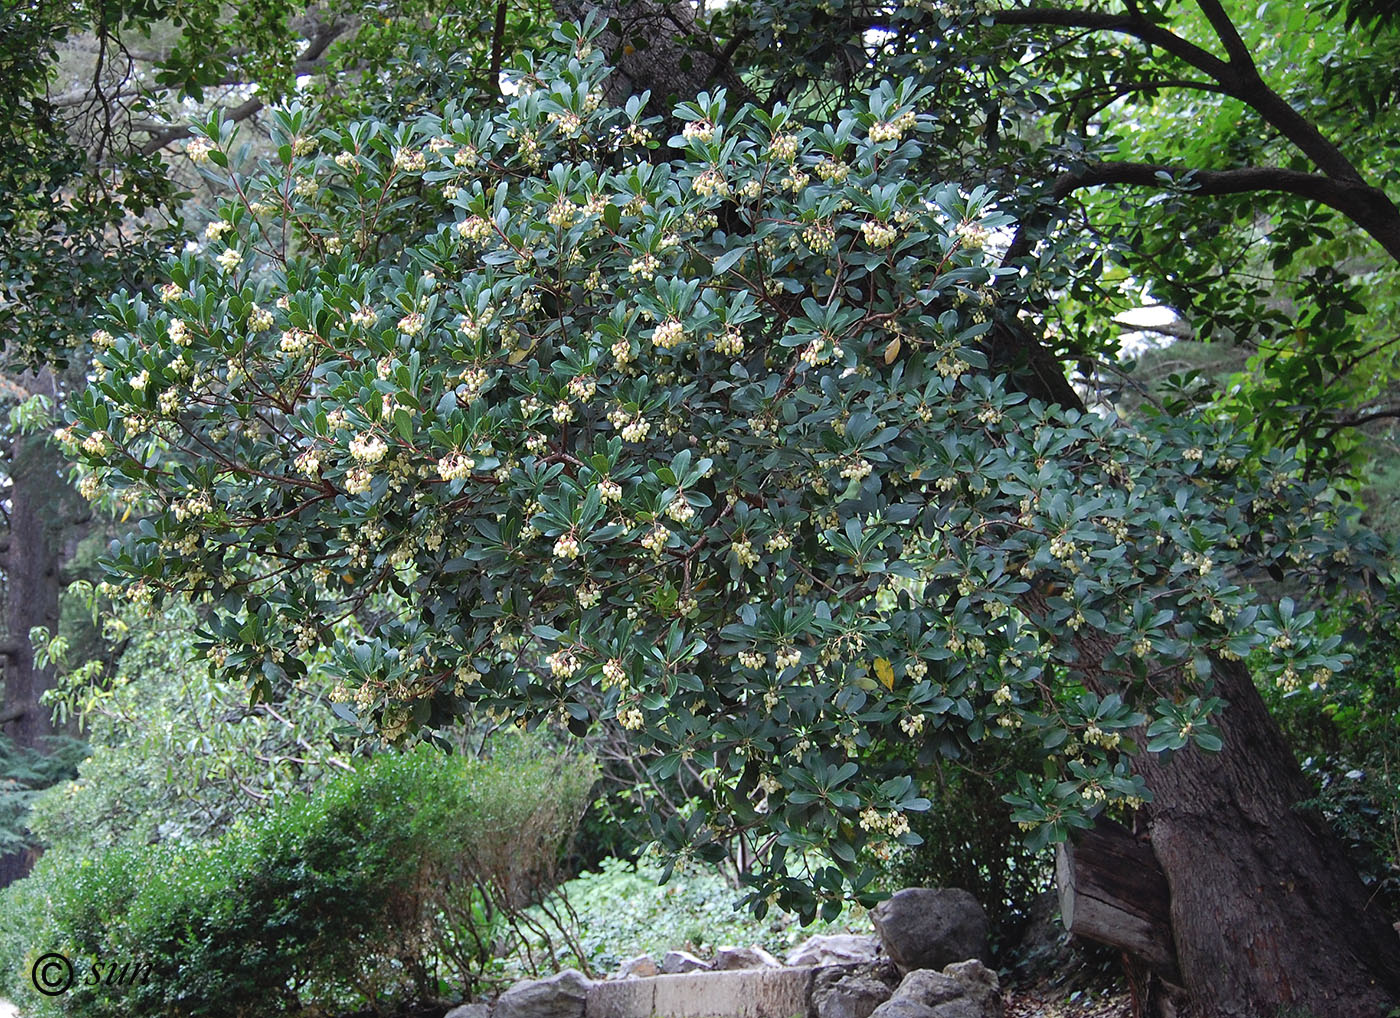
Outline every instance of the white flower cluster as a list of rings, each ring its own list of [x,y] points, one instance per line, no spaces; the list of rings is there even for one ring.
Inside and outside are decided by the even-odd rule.
[[[402,172],[415,173],[423,172],[426,168],[426,157],[421,150],[405,148],[400,148],[394,152],[394,167]]]
[[[349,450],[351,454],[357,461],[368,464],[375,464],[382,460],[388,451],[387,444],[381,439],[373,435],[358,435],[349,442]]]
[[[800,650],[794,647],[789,647],[778,650],[775,655],[775,664],[778,670],[781,671],[788,668],[797,666],[801,663],[802,655]]]
[[[708,119],[699,121],[692,121],[685,124],[682,131],[683,138],[688,142],[697,141],[701,143],[709,143],[713,137],[714,126]]]
[[[560,536],[556,541],[553,547],[553,553],[555,557],[570,560],[577,559],[580,554],[580,544],[571,532]]]
[[[860,481],[873,472],[873,465],[862,457],[854,456],[848,456],[843,461],[840,471],[840,476],[845,479]]]
[[[425,322],[424,316],[418,312],[411,312],[400,319],[397,324],[398,330],[406,336],[414,336],[421,332]]]
[[[641,540],[642,546],[658,557],[669,539],[669,530],[660,524],[656,524]]]
[[[745,539],[736,539],[731,544],[731,549],[740,565],[747,568],[754,566],[759,560],[759,556],[754,550],[749,540]]]
[[[185,153],[190,160],[198,165],[204,165],[210,161],[211,153],[215,151],[216,146],[206,138],[196,136],[190,139],[185,148]]]
[[[356,467],[347,472],[345,480],[346,491],[353,496],[367,493],[372,486],[373,476],[369,470],[361,467]]]
[[[822,181],[831,184],[839,184],[845,181],[850,171],[850,167],[846,162],[825,157],[814,168],[817,175]]]
[[[834,246],[836,235],[834,228],[826,222],[817,222],[809,225],[804,229],[801,235],[802,239],[813,252],[818,254],[827,252]]]
[[[475,460],[456,450],[440,458],[437,463],[437,471],[443,481],[450,482],[468,477],[476,465]]]
[[[891,837],[897,837],[910,831],[907,818],[900,812],[892,810],[886,814],[881,812],[872,806],[865,808],[860,815],[859,824],[862,829],[869,832],[878,834],[883,833]]]
[[[292,356],[304,354],[311,346],[313,337],[306,331],[296,328],[291,328],[283,331],[279,345],[280,350],[285,354]]]
[[[649,281],[653,279],[659,267],[659,260],[651,252],[646,252],[631,261],[628,270],[630,274],[638,276]]]
[[[791,162],[796,159],[798,152],[798,141],[795,135],[785,133],[774,135],[769,144],[768,154],[773,161],[782,162]]]
[[[913,111],[905,111],[893,120],[878,122],[871,126],[869,133],[869,138],[872,142],[879,143],[899,140],[916,126],[916,116]]]
[[[955,228],[955,233],[964,247],[977,250],[983,249],[990,236],[990,231],[978,223],[971,221],[965,221],[958,224]]]
[[[695,509],[683,494],[678,494],[674,500],[665,508],[666,515],[677,523],[684,524],[690,521],[695,515]]]
[[[871,220],[862,223],[861,229],[865,241],[870,247],[878,249],[890,246],[897,239],[897,230],[892,226]]]
[[[470,242],[481,243],[490,237],[493,231],[492,224],[487,220],[478,216],[470,216],[458,223],[455,228],[460,237]]]
[[[718,196],[723,197],[727,196],[730,191],[729,185],[722,173],[714,168],[708,168],[694,177],[691,184],[693,191],[702,197]]]
[[[685,340],[686,336],[683,324],[675,318],[671,318],[660,324],[654,329],[652,339],[653,344],[664,349],[672,349]]]
[[[737,356],[743,353],[744,347],[744,337],[737,327],[731,326],[715,339],[715,348],[718,353],[727,356]]]
[[[566,678],[574,674],[578,667],[578,660],[568,649],[561,649],[553,654],[549,655],[546,660],[552,674],[556,676]]]
[[[738,654],[739,663],[744,667],[756,670],[762,669],[766,663],[766,655],[761,652],[748,650],[741,650]]]
[[[570,380],[568,390],[571,397],[585,403],[595,394],[597,387],[596,380],[588,376],[579,375]]]

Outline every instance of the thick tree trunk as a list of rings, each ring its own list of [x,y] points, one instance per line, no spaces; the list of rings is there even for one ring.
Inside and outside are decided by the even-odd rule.
[[[1219,753],[1207,754],[1191,748],[1166,759],[1144,754],[1139,766],[1155,796],[1147,812],[1152,847],[1170,886],[1172,927],[1178,964],[1198,1018],[1273,1018],[1281,1012],[1323,1018],[1382,1018],[1400,1002],[1400,937],[1369,900],[1341,846],[1317,816],[1298,807],[1311,791],[1242,663],[1219,661],[1215,664],[1219,694],[1229,702],[1218,723],[1225,745]]]
[[[1312,795],[1302,771],[1242,663],[1215,659],[1213,691],[1227,703],[1218,720],[1223,749],[1209,754],[1192,747],[1169,755],[1141,753],[1134,762],[1153,794],[1144,812],[1151,847],[1169,887],[1171,932],[1180,979],[1190,1001],[1190,1018],[1385,1018],[1400,1002],[1400,937],[1370,900],[1342,846],[1320,817],[1299,805]],[[1088,686],[1101,696],[1121,691],[1092,665],[1110,649],[1108,640],[1087,634],[1076,640]],[[1047,609],[1041,596],[1032,593],[1024,606],[1035,617]]]
[[[43,435],[12,437],[8,466],[10,481],[8,551],[5,562],[4,643],[4,733],[21,746],[46,753],[47,737],[55,733],[50,708],[39,703],[41,695],[54,684],[51,669],[37,667],[29,637],[30,628],[40,626],[57,633],[63,582],[61,572],[65,539],[64,521],[72,518],[70,502],[74,498],[62,475],[63,462],[56,448]],[[26,851],[0,857],[0,887],[28,875],[37,854]]]
[[[648,0],[555,0],[553,8],[560,19],[582,22],[588,14],[607,20],[608,28],[599,40],[615,69],[606,86],[607,101],[620,104],[633,95],[650,90],[650,112],[669,117],[673,102],[692,100],[698,93],[724,87],[729,90],[732,106],[749,97],[749,93],[729,61],[729,54],[716,48],[707,33],[697,23],[693,4]]]

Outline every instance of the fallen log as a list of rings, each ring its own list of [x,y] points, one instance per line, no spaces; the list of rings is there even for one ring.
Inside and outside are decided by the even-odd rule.
[[[1172,934],[1169,885],[1149,845],[1120,824],[1100,818],[1094,828],[1059,846],[1056,853],[1056,880],[1063,923],[1070,933],[1117,947],[1137,959],[1168,983],[1178,983],[1179,976]]]

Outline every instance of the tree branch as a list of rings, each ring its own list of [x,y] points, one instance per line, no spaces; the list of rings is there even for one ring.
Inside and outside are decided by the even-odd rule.
[[[1224,93],[1243,102],[1307,156],[1324,173],[1342,180],[1362,181],[1361,175],[1342,152],[1309,121],[1263,82],[1227,14],[1212,0],[1197,0],[1209,18],[1213,7],[1217,16],[1210,21],[1217,33],[1231,36],[1227,51],[1240,51],[1243,62],[1227,62],[1136,13],[1116,14],[1045,7],[1016,8],[991,13],[995,24],[1074,28],[1125,34],[1165,50],[1219,82]]]
[[[191,136],[193,130],[187,126],[178,126],[154,133],[140,148],[141,155],[149,155],[179,140]],[[253,97],[241,104],[225,111],[221,116],[222,121],[240,122],[258,113],[265,106],[261,98]]]
[[[321,58],[329,47],[343,32],[344,26],[338,23],[319,23],[311,33],[309,45],[293,67],[293,73],[299,75],[315,73],[321,69]],[[142,145],[140,151],[142,155],[149,155],[179,140],[190,136],[192,132],[188,126],[181,126],[151,133],[151,137]],[[222,114],[225,119],[235,122],[245,120],[260,111],[265,105],[261,99],[255,96]]]
[[[1400,406],[1391,406],[1368,411],[1363,411],[1351,416],[1337,420],[1324,432],[1324,438],[1330,438],[1340,431],[1347,428],[1360,427],[1378,420],[1389,419],[1400,419]]]
[[[1248,47],[1243,40],[1230,17],[1217,0],[1196,0],[1197,5],[1205,16],[1223,46],[1232,65],[1257,75],[1257,70]]]
[[[1030,7],[990,11],[993,22],[1000,25],[1057,27],[1104,31],[1132,36],[1166,51],[1224,84],[1236,77],[1234,68],[1208,51],[1134,13],[1121,14],[1042,7]]]
[[[1400,262],[1400,212],[1383,192],[1360,181],[1339,180],[1328,175],[1271,167],[1248,167],[1225,170],[1204,170],[1169,165],[1126,162],[1090,163],[1061,175],[1052,186],[1051,197],[1060,201],[1074,191],[1085,187],[1115,184],[1156,187],[1175,186],[1188,189],[1193,194],[1207,196],[1271,191],[1292,194],[1324,204],[1344,214],[1375,239],[1394,258]],[[1007,252],[1007,262],[1028,253],[1031,239],[1020,229]]]

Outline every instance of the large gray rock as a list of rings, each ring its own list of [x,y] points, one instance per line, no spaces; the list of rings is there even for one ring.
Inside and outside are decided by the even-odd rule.
[[[967,990],[953,976],[931,970],[917,969],[907,973],[892,995],[892,999],[911,1000],[930,1008],[964,996]]]
[[[869,1018],[938,1018],[933,1008],[908,998],[892,999],[875,1008]]]
[[[713,970],[720,971],[772,968],[781,967],[781,963],[771,954],[760,946],[754,945],[749,947],[725,946],[717,949],[711,966]]]
[[[984,1018],[1003,1018],[1004,1008],[997,973],[978,960],[973,959],[947,965],[942,973],[951,977],[963,988],[965,995],[977,1005]]]
[[[880,948],[877,937],[850,934],[815,935],[787,954],[786,963],[790,966],[810,965],[823,966],[849,964],[874,961]]]
[[[660,967],[661,974],[677,974],[709,969],[709,965],[696,956],[688,952],[676,950],[666,952]]]
[[[891,997],[891,988],[883,982],[868,975],[852,973],[830,981],[819,979],[814,987],[811,1000],[812,1012],[816,1018],[869,1018],[876,1009]]]
[[[588,992],[593,982],[575,970],[568,969],[546,979],[517,983],[502,994],[491,1011],[491,1018],[583,1018]]]
[[[447,1012],[444,1018],[491,1018],[491,1005],[479,1002],[460,1005]]]
[[[973,958],[988,960],[987,941],[989,925],[985,912],[975,898],[965,890],[953,888],[934,889],[910,888],[898,892],[875,908],[870,914],[886,953],[903,972],[921,969],[941,969],[948,964]]]
[[[932,1010],[933,1018],[985,1018],[984,1012],[970,997],[961,997],[936,1006]]]
[[[624,961],[618,969],[610,978],[621,979],[646,978],[659,974],[658,966],[650,955],[643,954]]]

